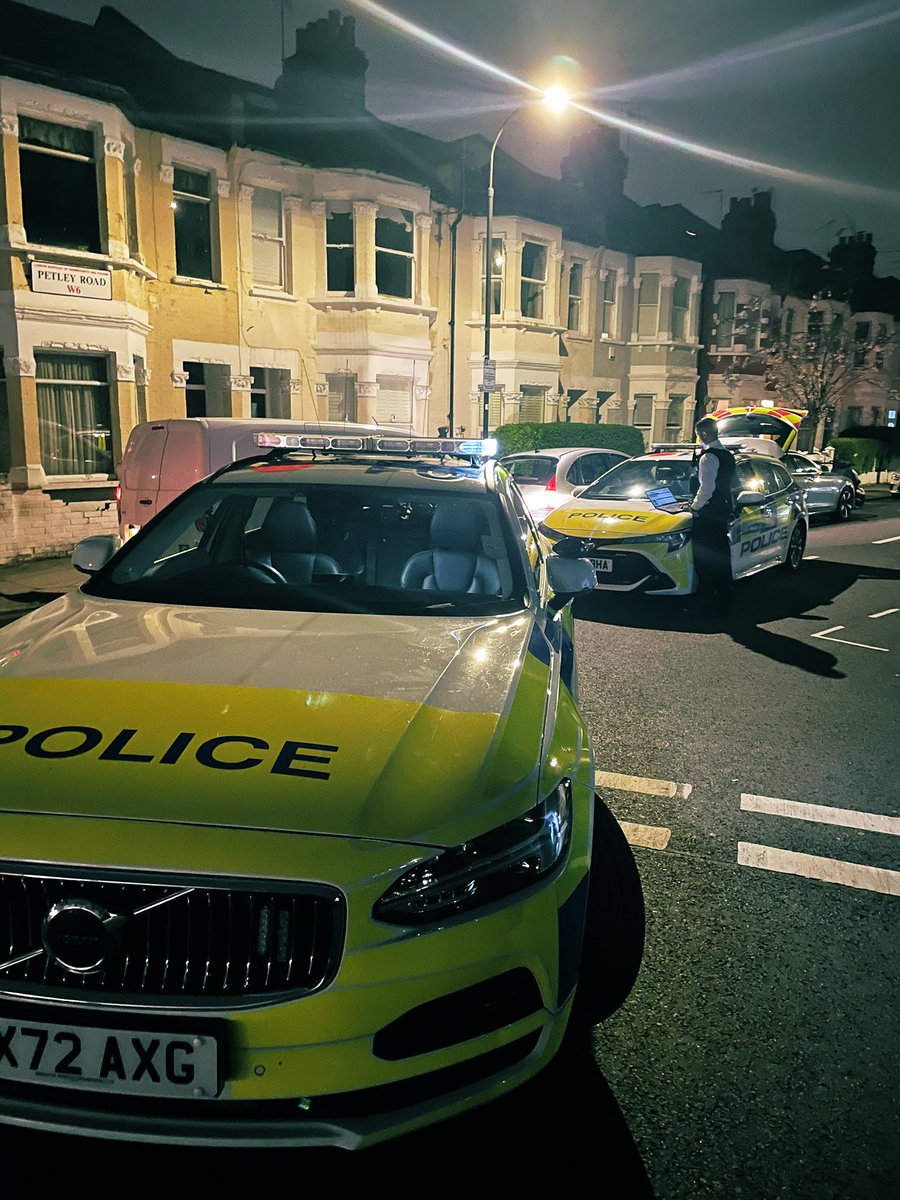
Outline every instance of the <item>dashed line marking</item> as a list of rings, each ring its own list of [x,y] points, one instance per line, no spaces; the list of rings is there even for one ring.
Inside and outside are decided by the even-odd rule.
[[[871,544],[878,545],[890,543],[896,541],[900,541],[900,535],[896,535],[888,538],[876,540]]]
[[[671,830],[667,828],[643,825],[624,821],[620,821],[619,823],[630,845],[659,850],[664,850],[669,843],[671,836]]]
[[[687,799],[693,790],[690,784],[652,778],[634,776],[610,772],[596,771],[595,776],[595,785],[618,790],[634,792],[673,799]]]
[[[869,614],[870,619],[877,619],[900,611],[900,608],[890,608],[874,614]]]
[[[738,842],[738,864],[775,872],[789,874],[889,895],[900,896],[900,872],[861,864],[784,850],[762,845]]]
[[[900,836],[900,818],[859,811],[805,803],[770,797],[742,793],[740,803],[742,810],[817,822]]]
[[[888,648],[874,646],[853,641],[831,637],[830,635],[846,628],[842,625],[838,625],[827,630],[812,634],[811,637],[826,640],[837,643],[882,652],[889,652]]]

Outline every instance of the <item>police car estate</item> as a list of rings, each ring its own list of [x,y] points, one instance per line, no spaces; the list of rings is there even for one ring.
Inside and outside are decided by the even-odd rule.
[[[223,469],[178,497],[115,553],[115,538],[90,538],[76,549],[73,562],[91,576],[81,587],[0,632],[0,928],[0,1123],[75,1134],[187,1144],[367,1146],[481,1104],[532,1077],[554,1054],[570,1021],[596,1023],[622,1004],[637,976],[643,948],[644,913],[639,874],[620,828],[594,789],[594,754],[579,703],[570,599],[594,584],[590,564],[549,555],[511,478],[474,443],[378,437],[288,437],[263,432],[258,454]]]
[[[596,590],[686,595],[696,591],[691,535],[692,518],[686,507],[692,498],[691,479],[696,477],[696,451],[689,449],[655,451],[621,463],[546,517],[540,528],[558,553],[589,557],[596,572]],[[805,491],[773,455],[737,452],[735,456],[740,491],[729,533],[733,577],[738,580],[775,565],[796,572],[802,560],[809,525]]]

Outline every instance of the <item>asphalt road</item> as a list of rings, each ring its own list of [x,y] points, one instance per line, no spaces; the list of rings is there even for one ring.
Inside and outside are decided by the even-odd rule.
[[[583,1043],[573,1041],[543,1076],[496,1104],[430,1130],[357,1154],[338,1151],[203,1151],[93,1143],[6,1130],[0,1136],[7,1183],[17,1196],[39,1178],[45,1187],[91,1179],[100,1195],[144,1183],[145,1189],[244,1195],[251,1189],[416,1188],[435,1194],[560,1191],[623,1200],[895,1200],[900,1193],[900,954],[900,796],[897,749],[900,681],[900,516],[895,502],[870,503],[845,526],[815,525],[799,576],[770,571],[739,585],[735,614],[725,619],[704,617],[673,601],[594,599],[577,609],[582,702],[592,728],[604,794],[635,846],[648,908],[647,950],[640,978],[624,1008]]]

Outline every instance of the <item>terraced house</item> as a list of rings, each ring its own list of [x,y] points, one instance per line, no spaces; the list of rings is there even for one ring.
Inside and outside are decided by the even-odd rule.
[[[301,29],[274,89],[237,79],[177,58],[110,7],[90,25],[0,0],[0,127],[3,133],[0,206],[0,561],[64,551],[89,532],[115,530],[116,473],[128,432],[141,420],[183,415],[373,420],[433,434],[443,427],[474,433],[481,428],[486,184],[489,146],[481,136],[445,142],[384,123],[365,110],[366,56],[356,44],[353,21],[335,11]],[[489,284],[496,378],[489,405],[490,426],[526,420],[632,423],[651,441],[689,437],[696,413],[723,399],[740,403],[764,393],[760,360],[772,322],[809,321],[822,285],[822,259],[776,248],[768,193],[734,200],[719,229],[680,206],[639,206],[624,194],[627,162],[615,131],[599,126],[574,140],[557,179],[545,177],[498,151]],[[889,344],[900,303],[895,281],[880,281],[882,311],[866,310],[872,352]],[[837,301],[852,316],[854,300]]]

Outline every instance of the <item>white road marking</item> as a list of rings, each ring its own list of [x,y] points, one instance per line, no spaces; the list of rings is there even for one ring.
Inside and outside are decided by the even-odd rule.
[[[890,895],[900,896],[900,872],[817,856],[793,852],[761,845],[739,842],[738,847],[738,864],[776,872],[796,875],[817,880]]]
[[[900,608],[890,608],[874,614],[869,614],[870,619],[877,619],[900,611]]]
[[[607,787],[616,790],[628,791],[674,799],[687,799],[693,790],[692,785],[672,781],[607,772],[597,771],[595,775],[595,784],[600,787]]]
[[[885,544],[896,541],[900,541],[900,535],[896,535],[891,537],[874,541],[872,544],[878,545]]]
[[[671,830],[667,828],[643,825],[624,821],[620,821],[619,823],[630,845],[659,850],[664,850],[668,845],[671,835]]]
[[[900,836],[900,818],[853,810],[798,802],[776,798],[742,793],[740,803],[742,810],[842,826]]]
[[[879,647],[847,640],[830,637],[829,635],[833,633],[844,629],[844,625],[838,625],[827,630],[810,635],[812,637],[827,640],[834,642],[872,650],[882,652],[889,652],[888,648]]]

